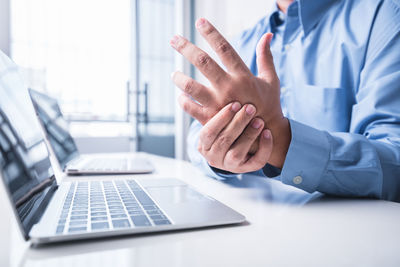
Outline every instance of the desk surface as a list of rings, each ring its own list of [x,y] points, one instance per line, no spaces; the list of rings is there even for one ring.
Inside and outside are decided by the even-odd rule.
[[[248,222],[238,226],[217,227],[195,230],[189,230],[158,234],[151,234],[54,245],[31,249],[29,242],[24,242],[10,213],[11,209],[5,204],[4,189],[0,189],[1,212],[0,229],[0,266],[14,266],[67,267],[112,266],[118,267],[133,266],[175,266],[179,267],[196,266],[400,266],[400,204],[376,200],[344,199],[329,198],[318,193],[310,194],[284,185],[274,180],[250,177],[241,180],[235,179],[228,182],[220,182],[204,176],[200,171],[185,162],[149,155],[157,169],[157,173],[145,176],[166,177],[177,177],[192,185],[200,191],[221,201],[246,216]],[[66,179],[85,179],[80,177],[66,177]]]

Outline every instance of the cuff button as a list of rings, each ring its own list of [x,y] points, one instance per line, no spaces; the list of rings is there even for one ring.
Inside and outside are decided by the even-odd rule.
[[[302,177],[300,176],[295,176],[293,179],[293,183],[295,184],[299,184],[302,183]]]

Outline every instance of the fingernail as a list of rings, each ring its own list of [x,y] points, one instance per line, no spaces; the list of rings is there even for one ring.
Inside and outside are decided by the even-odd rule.
[[[204,25],[206,21],[204,18],[199,18],[201,19],[198,19],[196,23],[196,27],[199,28],[203,26],[204,26]]]
[[[264,130],[263,135],[264,138],[266,139],[270,139],[271,138],[271,134],[269,130]]]
[[[249,104],[248,106],[247,104],[246,111],[249,115],[253,115],[254,114],[256,109],[255,108],[253,105]]]
[[[263,122],[259,119],[254,119],[251,125],[253,128],[258,129],[261,127],[262,123]]]
[[[170,40],[170,44],[174,47],[176,47],[178,42],[180,38],[178,35],[177,35],[173,36],[174,37]]]
[[[170,75],[170,76],[172,80],[176,72],[172,72]]]
[[[235,102],[233,103],[231,108],[233,112],[237,112],[239,109],[240,111],[241,105],[239,102]]]

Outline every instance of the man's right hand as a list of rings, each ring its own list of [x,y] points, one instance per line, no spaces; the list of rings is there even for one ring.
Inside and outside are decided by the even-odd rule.
[[[198,147],[198,151],[204,156],[210,166],[220,169],[235,173],[243,173],[255,171],[263,168],[268,161],[272,151],[273,145],[271,132],[264,128],[264,123],[262,119],[255,117],[256,109],[253,105],[247,104],[242,107],[237,101],[226,106],[206,123],[200,132]],[[250,147],[255,142],[259,136],[258,149],[255,154],[250,153]]]

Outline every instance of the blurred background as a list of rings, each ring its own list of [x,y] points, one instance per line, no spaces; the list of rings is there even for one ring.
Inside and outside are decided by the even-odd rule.
[[[179,91],[170,80],[170,73],[178,69],[195,78],[206,83],[203,77],[179,55],[170,48],[169,41],[174,34],[182,34],[216,57],[208,46],[196,32],[194,28],[194,21],[201,16],[207,18],[230,40],[255,23],[269,12],[274,4],[273,0],[117,0],[0,0],[0,49],[14,60],[20,67],[28,87],[44,92],[58,99],[64,115],[70,123],[70,128],[81,153],[143,151],[165,156],[186,159],[185,139],[191,119],[181,111],[175,100]]]

